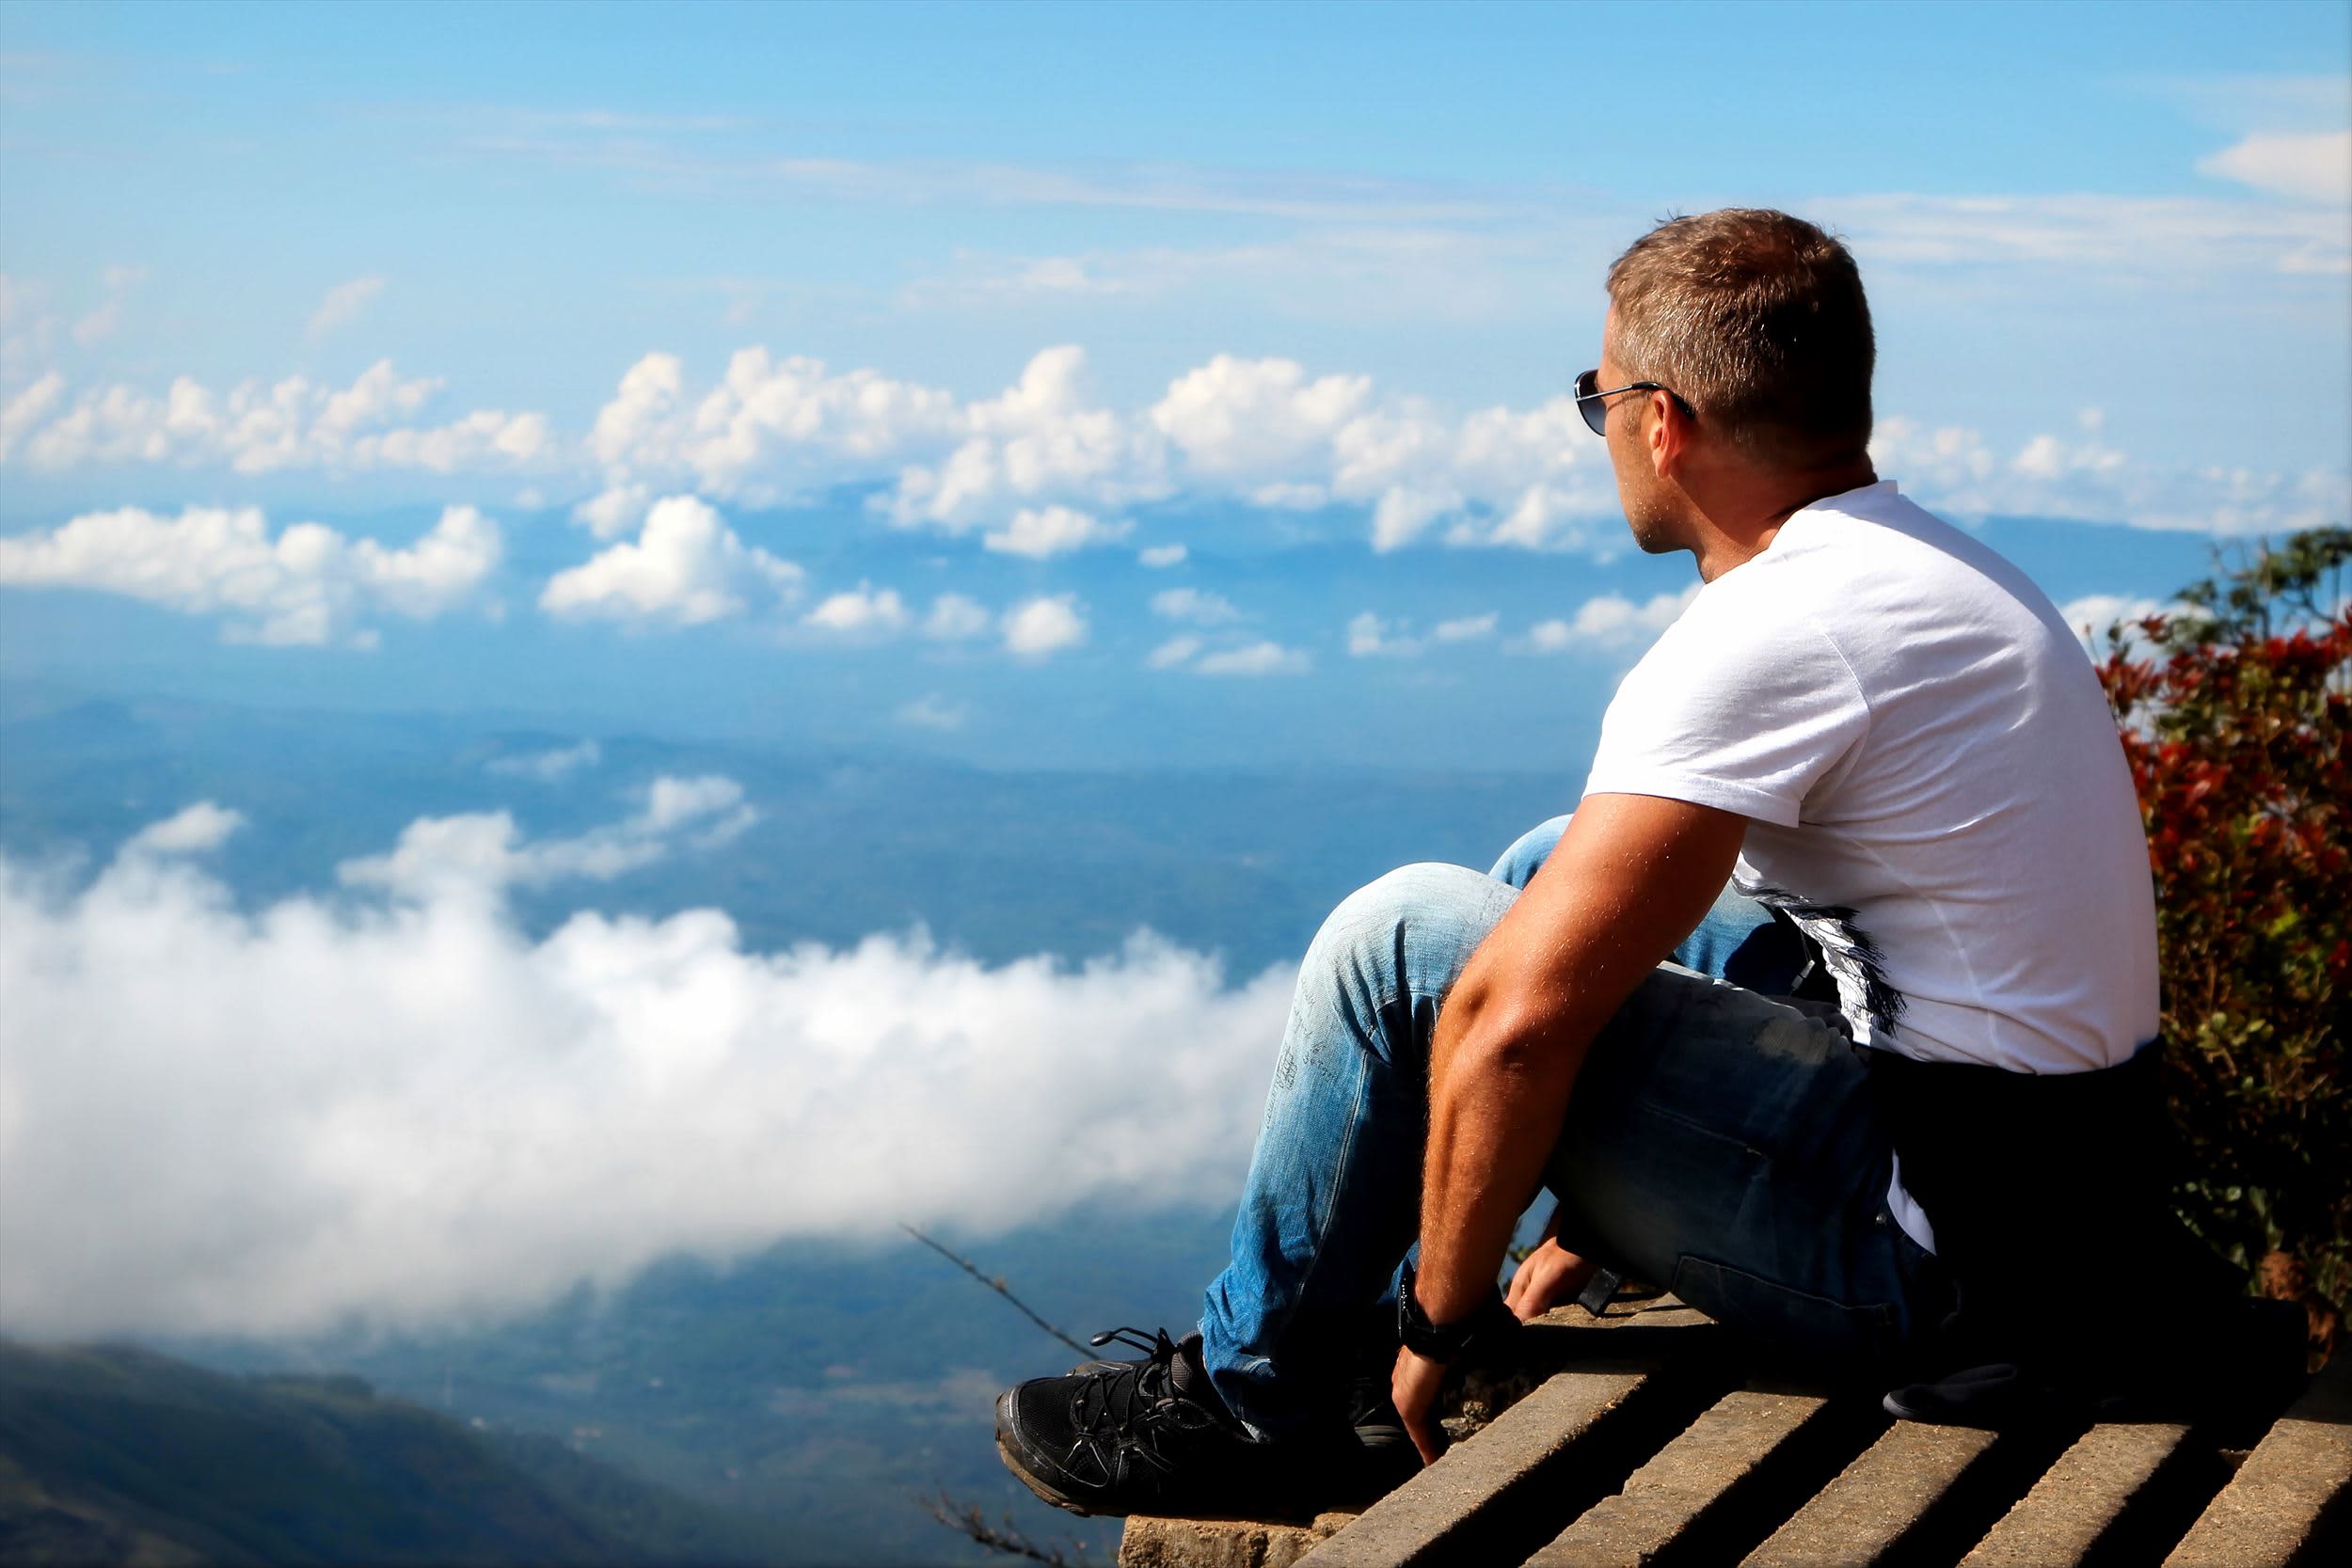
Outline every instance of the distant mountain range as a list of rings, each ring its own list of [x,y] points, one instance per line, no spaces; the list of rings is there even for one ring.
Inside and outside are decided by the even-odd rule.
[[[129,1345],[42,1350],[0,1340],[0,1562],[186,1564],[748,1564],[791,1560],[794,1547],[785,1528],[696,1504],[575,1452],[548,1436],[482,1431],[415,1404],[377,1396],[357,1376],[229,1376]]]

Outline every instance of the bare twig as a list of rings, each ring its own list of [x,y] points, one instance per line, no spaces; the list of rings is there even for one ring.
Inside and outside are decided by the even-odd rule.
[[[957,1502],[943,1490],[935,1498],[923,1498],[920,1505],[939,1523],[960,1532],[990,1551],[1059,1568],[1088,1568],[1092,1560],[1083,1546],[1072,1542],[1068,1555],[1060,1550],[1037,1544],[1022,1531],[1008,1513],[996,1525],[989,1522],[979,1505]]]
[[[977,1280],[1002,1296],[1038,1327],[1083,1355],[1089,1354],[1089,1350],[1062,1330],[1042,1318],[1011,1291],[1002,1277],[987,1275],[974,1263],[915,1227],[902,1223],[900,1228],[916,1240],[945,1257]]]

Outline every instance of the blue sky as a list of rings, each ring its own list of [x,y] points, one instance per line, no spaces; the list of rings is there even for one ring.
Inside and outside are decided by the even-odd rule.
[[[866,1233],[885,1215],[989,1228],[1144,1194],[1226,1202],[1245,1159],[1289,984],[1147,936],[1086,962],[981,964],[902,927],[830,949],[780,914],[864,877],[876,926],[946,906],[1024,953],[1050,945],[1041,901],[1164,878],[1197,942],[1273,895],[1324,909],[1388,841],[1323,829],[1388,821],[1339,765],[1514,776],[1388,780],[1386,799],[1425,800],[1405,854],[1431,854],[1429,820],[1572,804],[1611,691],[1695,583],[1690,561],[1631,551],[1604,457],[1565,395],[1597,353],[1606,262],[1661,214],[1734,203],[1787,206],[1849,236],[1876,308],[1880,471],[2007,552],[2083,621],[2160,603],[2233,540],[2345,517],[2352,471],[2352,22],[2344,6],[913,7],[0,7],[0,801],[24,801],[0,868],[0,1330],[274,1330],[516,1309],[683,1247],[721,1257],[790,1234]],[[840,827],[825,800],[882,778],[963,781],[971,765],[1126,771],[971,788],[960,840]],[[1288,793],[1170,773],[1202,764],[1280,775]],[[1087,1129],[1099,1146],[1000,1136],[1028,1123]]]
[[[510,708],[594,728],[654,724],[1075,764],[1237,760],[1287,742],[1338,759],[1571,767],[1611,685],[1689,582],[1687,562],[1629,559],[1601,459],[1558,399],[1596,349],[1606,261],[1658,214],[1730,203],[1781,205],[1836,225],[1861,257],[1880,320],[1881,471],[2021,554],[2061,601],[2153,599],[2200,569],[2211,540],[2343,518],[2352,411],[2351,24],[2340,5],[2076,6],[1086,7],[12,7],[0,13],[0,659],[19,681],[335,705]],[[1404,715],[1422,741],[1401,754],[1373,715]]]

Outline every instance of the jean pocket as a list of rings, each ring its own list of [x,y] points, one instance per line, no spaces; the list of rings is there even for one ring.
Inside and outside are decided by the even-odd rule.
[[[1892,1304],[1851,1305],[1786,1286],[1725,1264],[1686,1254],[1679,1259],[1669,1289],[1678,1298],[1729,1328],[1762,1338],[1788,1350],[1829,1360],[1879,1359],[1894,1354],[1899,1347],[1899,1317]]]

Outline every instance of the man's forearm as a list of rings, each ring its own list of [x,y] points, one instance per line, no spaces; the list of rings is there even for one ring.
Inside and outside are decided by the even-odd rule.
[[[1746,825],[1740,816],[1656,797],[1588,797],[1545,867],[1470,959],[1443,1005],[1433,1041],[1416,1297],[1434,1323],[1465,1319],[1492,1289],[1516,1219],[1534,1195],[1561,1131],[1571,1089],[1595,1038],[1623,1002],[1702,916],[1731,872]]]
[[[1598,1022],[1513,1004],[1474,963],[1445,1004],[1433,1045],[1416,1297],[1432,1321],[1448,1323],[1468,1317],[1493,1288],[1516,1221],[1535,1191],[1565,1116],[1568,1096]]]

